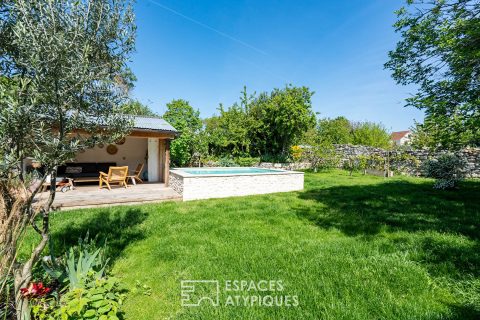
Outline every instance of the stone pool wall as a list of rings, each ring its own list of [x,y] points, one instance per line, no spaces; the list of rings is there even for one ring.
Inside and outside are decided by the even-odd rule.
[[[254,174],[238,174],[204,175],[200,176],[196,175],[185,175],[173,169],[170,173],[170,182],[169,186],[182,196],[184,201],[203,199],[262,194],[303,190],[304,184],[304,174],[300,172],[285,171],[276,173]]]

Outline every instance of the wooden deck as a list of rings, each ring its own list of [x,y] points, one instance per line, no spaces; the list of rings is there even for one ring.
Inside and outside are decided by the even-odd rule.
[[[169,200],[181,201],[181,196],[172,189],[166,186],[162,183],[143,183],[145,184],[130,185],[127,189],[113,185],[111,191],[105,188],[100,190],[98,185],[85,185],[76,186],[75,190],[71,190],[64,193],[57,191],[53,207],[60,210],[65,209],[96,207],[118,205],[136,204],[158,202]],[[47,191],[40,194],[40,198],[45,198],[49,195]]]

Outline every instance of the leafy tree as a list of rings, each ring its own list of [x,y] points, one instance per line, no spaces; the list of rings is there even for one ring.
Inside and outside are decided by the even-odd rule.
[[[132,115],[151,117],[158,117],[158,114],[151,110],[149,106],[143,104],[137,100],[131,100],[121,106],[121,112],[125,114]]]
[[[391,144],[390,139],[390,135],[386,129],[382,124],[370,122],[358,122],[352,124],[353,129],[352,132],[353,138],[352,143],[356,145],[362,145],[383,148],[389,148]]]
[[[167,110],[162,117],[181,132],[180,136],[171,142],[171,153],[172,161],[175,166],[184,166],[190,163],[194,154],[195,154],[201,144],[199,144],[197,135],[199,134],[203,126],[198,109],[194,110],[186,100],[179,99],[177,100],[173,100],[167,104]]]
[[[317,130],[310,130],[304,135],[302,143],[304,144],[301,151],[301,156],[302,160],[306,160],[311,164],[311,168],[316,172],[323,169],[329,169],[337,167],[339,164],[340,160],[333,145],[331,141],[327,139],[323,136],[319,135]]]
[[[251,138],[251,120],[245,109],[237,104],[235,104],[226,110],[225,110],[221,104],[219,108],[220,114],[219,116],[214,116],[206,120],[206,131],[209,143],[209,147],[215,154],[222,155],[243,156],[250,152]]]
[[[318,139],[327,144],[351,144],[385,148],[390,147],[390,135],[383,125],[379,123],[367,122],[352,122],[344,117],[338,117],[334,119],[322,119],[318,121],[317,130]]]
[[[117,107],[125,102],[126,95],[119,80],[124,78],[128,70],[125,64],[134,48],[135,32],[134,16],[129,1],[95,0],[78,1],[74,0],[51,1],[35,0],[5,0],[0,2],[0,73],[5,77],[0,83],[0,265],[1,279],[12,270],[15,277],[15,299],[18,319],[29,319],[28,298],[21,295],[20,289],[28,286],[32,278],[32,269],[49,240],[49,212],[55,197],[56,168],[74,157],[77,152],[93,146],[97,143],[114,141],[124,136],[131,124],[129,119],[119,114]],[[41,236],[26,262],[19,261],[17,254],[18,240],[29,225]],[[41,162],[44,172],[36,183],[22,168],[22,160],[30,156]],[[51,178],[49,197],[45,202],[33,201],[49,174]]]
[[[315,123],[315,116],[311,109],[311,98],[312,94],[307,87],[298,87],[288,86],[283,89],[275,89],[269,93],[265,92],[258,95],[254,94],[248,94],[245,86],[239,102],[226,109],[221,104],[219,108],[220,115],[206,119],[206,134],[210,152],[217,155],[243,157],[249,155],[267,157],[285,157],[289,155],[291,146],[300,141],[305,132],[314,127]]]
[[[255,95],[249,95],[244,85],[240,99],[240,103],[235,103],[230,107],[225,109],[221,103],[219,107],[219,116],[214,116],[205,120],[206,127],[205,129],[208,142],[208,149],[214,154],[223,156],[227,156],[243,157],[247,155],[251,152],[252,136],[252,129],[255,125],[255,121],[252,117],[250,110],[251,105],[254,99]]]
[[[335,144],[348,144],[353,142],[353,137],[352,133],[353,129],[351,122],[347,118],[343,117],[338,117],[334,119],[320,119],[317,126],[318,128],[318,133],[322,140]]]
[[[273,154],[274,155],[288,155],[291,147],[295,144],[300,141],[304,133],[315,126],[315,115],[312,110],[311,101],[312,92],[306,87],[299,87],[287,86],[283,89],[275,89],[270,93],[261,93],[252,103],[248,110],[254,120],[254,125],[252,129],[252,144],[259,155]]]
[[[407,100],[407,105],[426,110],[426,120],[421,130],[430,133],[435,142],[435,147],[444,148],[457,148],[467,145],[480,145],[480,84],[478,80],[480,72],[480,46],[478,45],[480,37],[480,3],[476,0],[408,0],[406,6],[397,11],[398,19],[394,26],[402,38],[398,43],[395,50],[389,52],[390,59],[384,66],[393,72],[393,78],[401,85],[415,84],[418,88],[416,94]]]

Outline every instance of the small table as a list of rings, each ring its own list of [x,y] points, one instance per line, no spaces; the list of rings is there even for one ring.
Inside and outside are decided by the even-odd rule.
[[[136,180],[135,182],[136,175],[128,175],[127,178],[127,182],[129,178],[134,186],[135,184],[136,186]]]
[[[61,187],[61,191],[64,192],[65,192],[68,190],[74,190],[74,180],[70,178],[57,178],[55,185],[56,188]],[[41,191],[43,192],[47,190],[47,188],[51,186],[51,183],[44,182],[42,185],[42,189]]]

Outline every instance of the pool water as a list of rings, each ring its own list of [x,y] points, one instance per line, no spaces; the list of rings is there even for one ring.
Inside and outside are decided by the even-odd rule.
[[[217,168],[213,169],[206,168],[204,169],[200,168],[196,169],[181,169],[183,172],[194,175],[204,175],[227,174],[242,174],[263,173],[267,173],[280,172],[279,170],[259,168],[246,167],[244,168],[229,168],[221,169]]]

